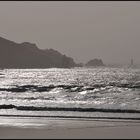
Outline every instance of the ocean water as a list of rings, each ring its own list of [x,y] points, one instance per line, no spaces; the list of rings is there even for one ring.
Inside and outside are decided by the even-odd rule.
[[[110,120],[119,119],[124,121],[127,120],[140,120],[140,69],[124,68],[81,68],[65,69],[51,68],[49,69],[6,69],[0,70],[0,112],[1,120],[0,124],[14,125],[16,120],[20,121],[17,118],[28,118],[28,123],[31,122],[33,126],[36,121],[43,124],[44,122],[38,121],[44,118],[71,119],[106,119]],[[17,117],[11,121],[10,117]],[[6,119],[2,119],[2,117],[6,117]],[[36,120],[32,121],[34,117]]]

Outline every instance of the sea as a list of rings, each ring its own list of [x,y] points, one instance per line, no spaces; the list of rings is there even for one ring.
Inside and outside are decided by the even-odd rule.
[[[130,122],[140,123],[140,69],[136,68],[113,68],[107,67],[85,68],[80,68],[76,68],[66,69],[59,68],[39,69],[1,69],[0,72],[0,126],[6,126],[29,127],[56,127],[72,125],[72,120],[74,126],[85,125],[87,122],[89,126],[102,125],[98,122],[105,121],[104,125],[112,125],[112,122],[119,121],[119,123],[123,122],[132,123]]]

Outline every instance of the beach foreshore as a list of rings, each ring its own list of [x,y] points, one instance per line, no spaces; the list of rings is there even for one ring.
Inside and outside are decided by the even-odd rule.
[[[43,118],[37,117],[9,117],[1,116],[0,119],[0,139],[92,139],[96,138],[103,139],[121,139],[125,138],[130,139],[128,138],[135,139],[133,138],[138,139],[140,138],[140,122],[139,117],[137,120],[125,119],[91,119],[73,118],[75,119],[69,118],[70,119],[66,118],[41,117]]]
[[[58,128],[25,128],[19,127],[1,126],[0,129],[0,139],[92,139],[96,138],[103,139],[139,139],[140,137],[140,125],[131,124],[133,125],[123,126],[98,126],[94,127],[69,128],[59,127],[61,128],[56,127]]]

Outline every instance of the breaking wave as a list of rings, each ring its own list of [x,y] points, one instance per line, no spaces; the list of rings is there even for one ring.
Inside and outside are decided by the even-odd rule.
[[[57,86],[53,85],[45,86],[29,85],[25,85],[19,86],[18,85],[14,87],[8,88],[0,88],[0,91],[15,92],[25,92],[29,91],[36,92],[48,92],[52,90],[53,89],[57,88],[61,88],[65,90],[67,92],[79,92],[92,90],[97,89],[108,87],[109,88],[117,87],[120,88],[135,89],[140,89],[140,84],[121,84],[112,83],[108,84],[97,84],[88,86],[76,85],[55,85]]]
[[[0,105],[0,109],[16,109],[22,111],[22,110],[25,111],[69,111],[84,112],[98,112],[113,113],[140,113],[140,110],[136,110],[124,109],[126,110],[122,109],[111,109],[95,108],[72,108],[56,107],[43,107],[27,106],[17,106],[10,104],[11,105],[2,104],[4,105]]]

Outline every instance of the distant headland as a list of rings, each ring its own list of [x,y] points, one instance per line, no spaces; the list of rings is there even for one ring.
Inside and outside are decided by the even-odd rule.
[[[67,56],[62,54],[59,52],[53,49],[40,49],[35,45],[37,44],[27,42],[19,43],[14,42],[4,38],[0,37],[0,68],[13,68],[18,69],[18,68],[22,69],[27,68],[54,68],[52,67],[59,68],[70,68],[75,67],[94,66],[104,66],[103,62],[102,61],[97,59],[91,60],[86,64],[80,63],[78,64],[74,62],[73,58]]]
[[[77,65],[71,57],[67,57],[66,55],[63,55],[57,51],[52,49],[45,49],[43,50],[38,48],[35,44],[27,42],[22,43],[20,44],[0,37],[0,68],[50,68],[54,67],[61,68],[69,68],[77,66]]]

